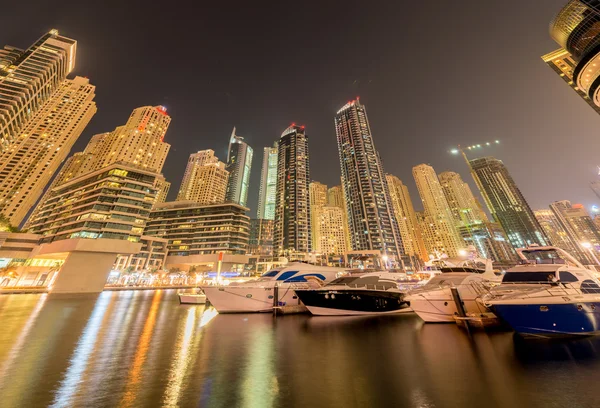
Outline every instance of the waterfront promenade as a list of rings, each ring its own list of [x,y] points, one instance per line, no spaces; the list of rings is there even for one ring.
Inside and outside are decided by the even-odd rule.
[[[97,295],[57,295],[37,294],[0,296],[0,383],[1,407],[236,407],[511,407],[597,407],[597,374],[600,370],[600,338],[546,341],[523,341],[510,332],[474,333],[471,338],[455,325],[425,325],[414,315],[367,317],[312,317],[308,315],[293,315],[274,318],[268,314],[219,315],[211,308],[200,305],[179,305],[174,290],[105,292]]]

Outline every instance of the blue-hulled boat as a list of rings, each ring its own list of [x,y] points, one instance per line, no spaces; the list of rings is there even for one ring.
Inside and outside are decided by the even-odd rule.
[[[481,297],[480,301],[520,334],[545,337],[555,336],[588,335],[600,334],[600,282],[597,277],[597,272],[587,268],[565,251],[559,248],[550,246],[532,246],[516,250],[523,263],[506,272],[500,285],[495,287],[487,294]]]

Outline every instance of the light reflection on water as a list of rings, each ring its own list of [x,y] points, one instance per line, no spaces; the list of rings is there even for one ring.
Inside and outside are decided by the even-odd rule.
[[[424,325],[416,316],[354,317],[327,318],[301,315],[280,317],[276,321],[269,315],[218,315],[214,309],[198,305],[179,305],[174,291],[107,292],[92,296],[0,295],[0,407],[45,406],[66,407],[165,406],[198,407],[353,407],[380,406],[421,407],[580,407],[597,406],[596,384],[600,367],[600,338],[546,341],[524,341],[510,333],[476,333],[470,338],[455,325]]]

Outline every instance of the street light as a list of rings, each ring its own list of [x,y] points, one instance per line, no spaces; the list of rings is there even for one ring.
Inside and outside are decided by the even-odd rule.
[[[388,259],[389,259],[387,255],[383,255],[382,258],[383,263],[384,261],[384,269],[387,270],[387,265]]]

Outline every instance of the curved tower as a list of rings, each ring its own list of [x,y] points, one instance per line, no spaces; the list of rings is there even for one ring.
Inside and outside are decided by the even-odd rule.
[[[550,25],[550,35],[562,48],[542,57],[545,62],[549,65],[581,96],[600,114],[600,0],[571,0],[556,16]]]

